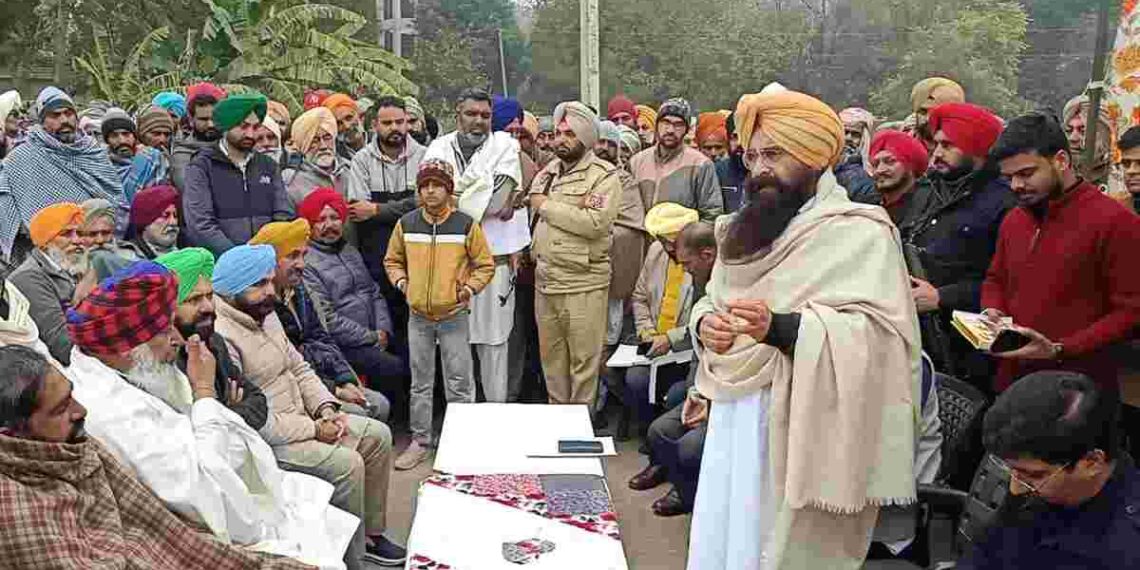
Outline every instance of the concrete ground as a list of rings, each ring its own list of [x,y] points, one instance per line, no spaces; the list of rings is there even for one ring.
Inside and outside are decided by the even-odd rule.
[[[628,489],[627,481],[645,466],[646,460],[637,450],[640,443],[637,439],[618,443],[619,456],[606,459],[605,472],[620,523],[623,544],[630,569],[679,570],[684,568],[688,542],[689,516],[663,518],[655,516],[650,509],[652,502],[669,490],[668,483],[645,493]],[[402,543],[406,541],[412,522],[412,504],[419,482],[431,474],[432,457],[411,471],[394,471],[390,484],[388,515],[389,535]],[[396,450],[401,450],[408,445],[408,434],[396,434]]]

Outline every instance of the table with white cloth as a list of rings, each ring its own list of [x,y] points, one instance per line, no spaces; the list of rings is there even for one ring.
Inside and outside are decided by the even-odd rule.
[[[408,569],[425,570],[514,570],[522,568],[529,570],[627,570],[627,566],[614,508],[600,457],[532,457],[536,450],[547,449],[559,439],[593,439],[593,431],[586,406],[484,403],[480,404],[449,404],[432,474],[419,487],[413,524],[408,543]]]

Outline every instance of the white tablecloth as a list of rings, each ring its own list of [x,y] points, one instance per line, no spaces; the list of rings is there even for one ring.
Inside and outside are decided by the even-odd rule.
[[[449,404],[434,464],[435,471],[459,475],[508,474],[575,474],[604,476],[601,460],[594,458],[539,458],[527,457],[528,453],[549,447],[548,443],[563,439],[593,438],[594,434],[587,407],[583,405],[482,404]]]

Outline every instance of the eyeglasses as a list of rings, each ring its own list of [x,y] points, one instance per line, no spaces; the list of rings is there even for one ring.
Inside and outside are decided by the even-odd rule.
[[[744,164],[750,168],[758,164],[769,166],[773,166],[789,153],[777,147],[771,147],[757,150],[749,149],[744,153]]]
[[[1026,488],[1031,496],[1040,496],[1042,491],[1054,478],[1058,474],[1070,466],[1071,462],[1062,465],[1043,478],[1038,485],[1033,485],[1017,474],[1017,470],[1012,467],[1007,463],[997,458],[997,462],[1010,476],[1011,481]]]

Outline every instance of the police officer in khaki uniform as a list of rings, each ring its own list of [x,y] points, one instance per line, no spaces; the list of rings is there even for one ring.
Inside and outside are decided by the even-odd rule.
[[[608,291],[611,277],[610,256],[611,229],[621,203],[622,186],[616,167],[593,155],[592,148],[598,137],[599,124],[596,114],[579,101],[559,104],[554,113],[555,131],[554,150],[559,160],[553,161],[542,170],[532,183],[529,202],[535,225],[532,251],[536,260],[536,311],[541,357],[551,404],[591,404],[595,396],[602,349],[606,334]]]

